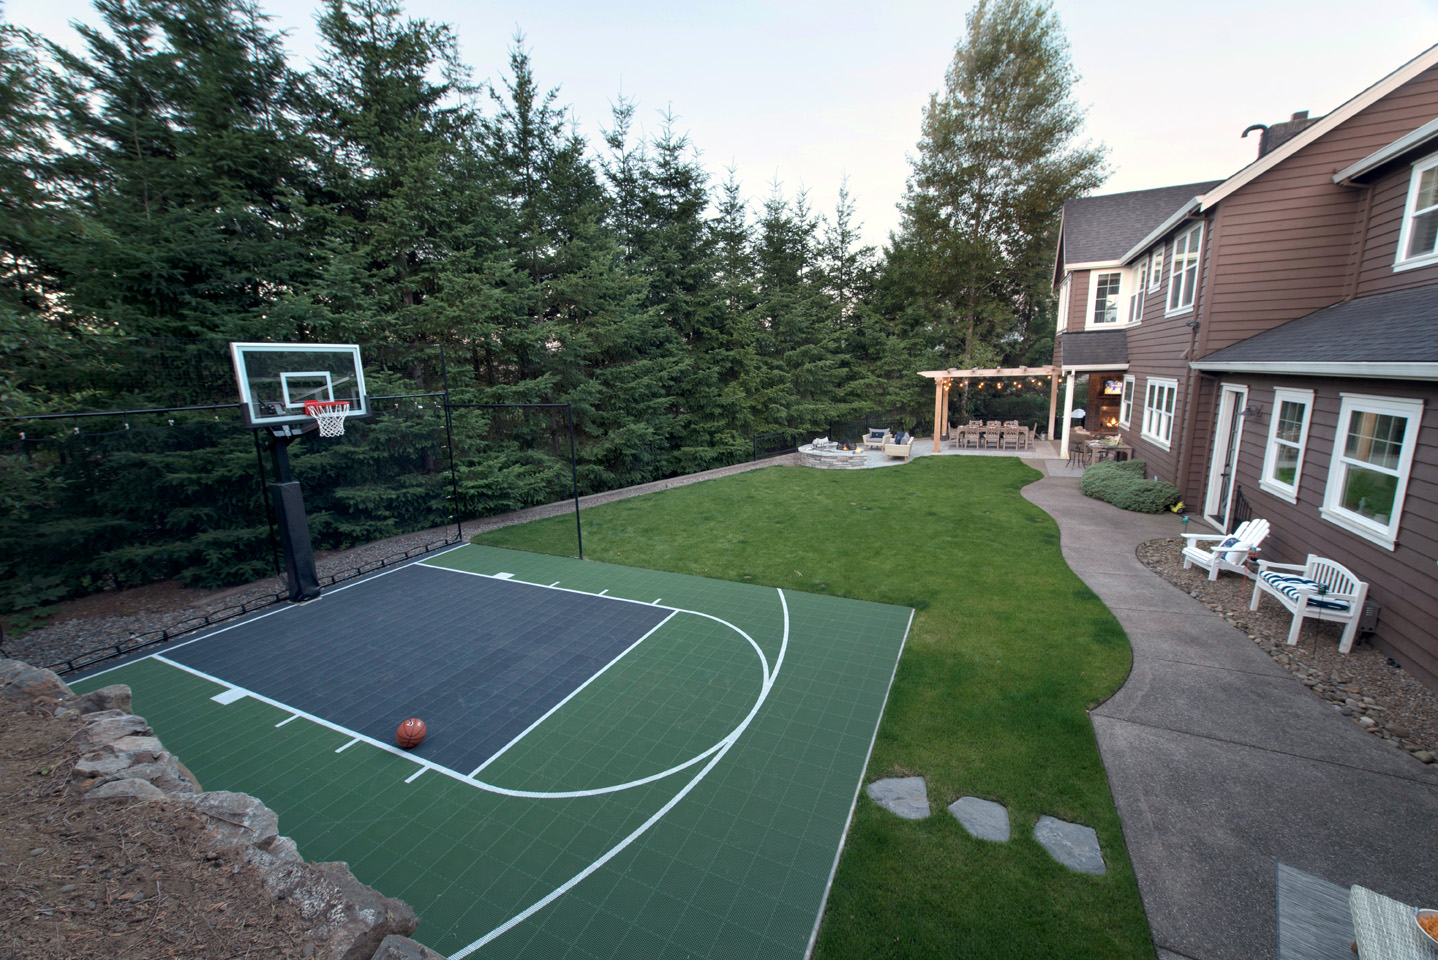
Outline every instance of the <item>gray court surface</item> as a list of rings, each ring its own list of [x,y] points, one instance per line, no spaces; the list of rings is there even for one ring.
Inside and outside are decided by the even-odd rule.
[[[480,576],[416,564],[364,581],[362,589],[331,590],[318,600],[245,622],[165,653],[165,658],[382,742],[392,742],[397,725],[410,716],[425,720],[429,736],[413,753],[463,774],[471,772],[626,649],[670,616],[667,608]]]

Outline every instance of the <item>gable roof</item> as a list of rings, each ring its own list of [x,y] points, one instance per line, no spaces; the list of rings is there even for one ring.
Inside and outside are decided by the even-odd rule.
[[[1225,181],[1218,180],[1153,189],[1072,199],[1064,202],[1061,232],[1062,267],[1071,268],[1079,265],[1118,262],[1132,246],[1183,205]]]
[[[1438,45],[1434,45],[1306,128],[1299,134],[1248,165],[1203,197],[1201,210],[1208,210],[1223,199],[1335,128],[1339,125],[1425,71],[1438,65]]]
[[[1189,364],[1194,369],[1206,371],[1252,372],[1411,379],[1438,379],[1438,284],[1352,300],[1324,308],[1219,350]]]

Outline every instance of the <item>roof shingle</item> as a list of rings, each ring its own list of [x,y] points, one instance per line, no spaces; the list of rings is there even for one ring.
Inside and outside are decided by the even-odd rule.
[[[1216,180],[1147,190],[1072,199],[1065,202],[1063,208],[1063,247],[1065,264],[1104,262],[1118,259],[1188,201],[1223,182]]]

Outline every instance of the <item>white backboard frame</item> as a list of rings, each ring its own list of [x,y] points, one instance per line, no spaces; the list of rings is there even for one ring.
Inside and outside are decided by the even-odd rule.
[[[246,426],[252,428],[286,425],[310,421],[304,410],[305,400],[350,400],[346,418],[369,416],[369,409],[360,349],[358,344],[241,342],[232,342],[230,346],[241,404],[241,414]],[[263,380],[275,382],[274,390],[262,396],[255,396],[255,366],[273,366],[276,354],[293,354],[294,369],[286,369],[282,357],[277,369],[264,371]],[[321,363],[327,357],[339,362]],[[331,369],[314,369],[323,365]]]

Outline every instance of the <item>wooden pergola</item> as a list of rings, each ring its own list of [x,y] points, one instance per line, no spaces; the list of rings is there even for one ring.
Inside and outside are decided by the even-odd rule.
[[[918,375],[933,379],[935,383],[934,453],[939,452],[941,439],[947,421],[949,394],[952,382],[961,379],[991,379],[1001,381],[1007,379],[1019,380],[1029,378],[1046,376],[1051,378],[1048,426],[1048,437],[1055,437],[1054,422],[1057,405],[1058,369],[1051,365],[1038,367],[949,369],[934,371],[921,371]],[[1067,435],[1065,430],[1063,444],[1066,448]],[[1062,456],[1068,456],[1065,448]]]

